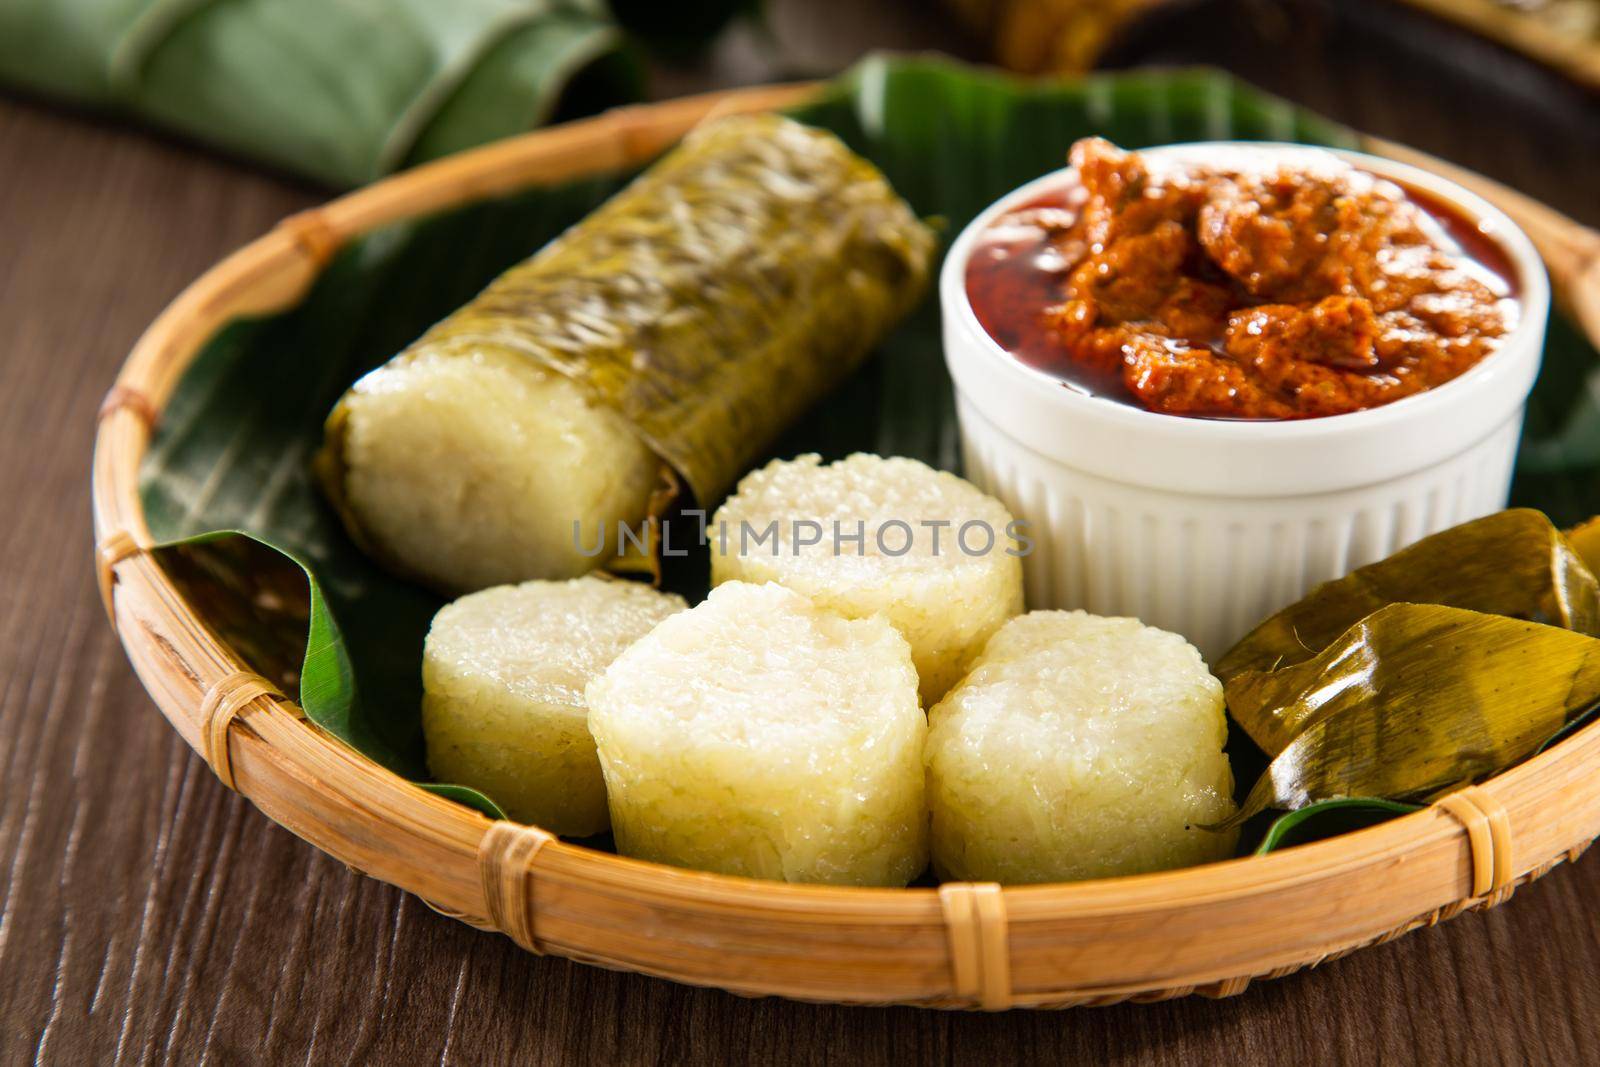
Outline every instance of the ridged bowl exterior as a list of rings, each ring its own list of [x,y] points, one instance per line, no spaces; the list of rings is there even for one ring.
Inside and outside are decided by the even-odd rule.
[[[1027,520],[1033,548],[1023,560],[1027,602],[1031,608],[1080,608],[1100,615],[1128,615],[1186,636],[1212,663],[1261,619],[1300,598],[1315,585],[1385,557],[1420,538],[1505,506],[1522,420],[1522,408],[1481,441],[1437,466],[1359,489],[1287,498],[1232,498],[1175,492],[1120,483],[1053,461],[1031,450],[958,396],[966,476]]]

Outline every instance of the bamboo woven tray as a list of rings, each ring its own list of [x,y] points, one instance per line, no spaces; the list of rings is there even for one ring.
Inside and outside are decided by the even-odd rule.
[[[1600,40],[1565,31],[1538,11],[1522,10],[1504,0],[1402,0],[1408,5],[1457,24],[1494,42],[1518,50],[1590,89],[1600,89]]]
[[[1520,885],[1581,854],[1600,829],[1600,727],[1586,728],[1540,756],[1424,811],[1320,843],[1183,871],[1064,885],[947,884],[937,889],[844,889],[758,882],[651,865],[563,842],[537,829],[496,821],[411,785],[313,726],[202,623],[152,556],[137,474],[159,414],[198,348],[230,319],[293,306],[341,244],[380,225],[541,183],[637,167],[709,114],[782,107],[804,99],[811,86],[750,89],[634,108],[497,144],[406,173],[292,218],[213,268],[181,294],[138,342],[102,409],[92,475],[97,558],[106,606],[138,674],[165,715],[221,778],[278,823],[357,870],[415,893],[437,909],[476,926],[503,931],[529,950],[746,994],[853,1003],[905,1003],[945,1007],[1074,1006],[1242,992],[1254,978],[1277,977],[1475,908],[1500,904]],[[1600,237],[1524,197],[1396,146],[1372,141],[1368,150],[1443,170],[1501,206],[1529,232],[1549,262],[1558,293],[1592,339],[1600,336]]]

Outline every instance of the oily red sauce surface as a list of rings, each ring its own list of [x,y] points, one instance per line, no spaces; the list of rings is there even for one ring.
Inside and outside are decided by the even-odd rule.
[[[995,220],[969,259],[966,282],[973,309],[989,335],[1019,359],[1082,391],[1177,415],[1241,419],[1296,419],[1338,414],[1382,405],[1451,380],[1487,356],[1517,323],[1511,265],[1499,246],[1445,203],[1358,170],[1324,153],[1222,155],[1217,163],[1149,162],[1097,138],[1078,142],[1070,154],[1076,174],[1059,186]]]

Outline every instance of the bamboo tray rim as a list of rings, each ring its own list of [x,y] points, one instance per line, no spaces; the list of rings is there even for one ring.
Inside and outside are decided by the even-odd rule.
[[[166,308],[136,344],[107,398],[97,430],[92,489],[99,564],[108,613],[142,681],[170,721],[224,779],[275,820],[356,869],[414,892],[439,910],[479,926],[503,929],[528,948],[739,992],[865,1003],[890,1001],[948,1006],[1070,1005],[1241,991],[1255,975],[1276,975],[1509,896],[1513,886],[1579,854],[1600,830],[1600,785],[1574,791],[1571,780],[1600,765],[1600,723],[1471,790],[1486,818],[1436,805],[1367,829],[1277,852],[1180,870],[1084,882],[1010,887],[954,883],[936,888],[880,889],[792,885],[677,869],[568,844],[536,830],[515,831],[388,772],[310,724],[291,701],[272,695],[190,609],[147,550],[152,542],[139,495],[138,471],[161,410],[194,354],[227,320],[291,307],[344,242],[385,224],[535,185],[638,166],[709,115],[791,106],[816,92],[815,82],[737,90],[627,108],[487,146],[411,170],[292,217],[208,270]],[[1380,907],[1322,935],[1309,930],[1285,948],[1260,947],[1235,961],[1172,960],[1147,971],[1102,977],[1063,964],[1058,944],[1030,956],[1030,941],[1064,925],[1076,939],[1084,922],[1202,913],[1239,917],[1275,894],[1315,892],[1408,866],[1427,869],[1403,907]],[[682,943],[648,951],[610,941],[600,904],[569,899],[577,885],[608,900],[647,901],[651,910],[631,928],[670,941],[655,924],[665,908],[707,925],[701,937],[733,939],[724,910],[744,909],[737,920],[791,922],[803,929],[910,928],[918,934],[908,973],[887,984],[853,974],[785,975],[779,948],[732,945],[733,963],[686,962]],[[1518,195],[1468,175],[1532,234],[1547,258],[1565,256],[1584,283],[1566,293],[1590,331],[1600,238],[1524,197],[1521,216],[1506,204]],[[1370,138],[1364,148],[1444,172],[1464,184],[1462,171]]]
[[[1442,21],[1473,33],[1492,44],[1519,52],[1532,60],[1590,90],[1600,90],[1600,40],[1564,34],[1559,27],[1545,23],[1540,13],[1516,10],[1492,0],[1402,0],[1410,6]]]

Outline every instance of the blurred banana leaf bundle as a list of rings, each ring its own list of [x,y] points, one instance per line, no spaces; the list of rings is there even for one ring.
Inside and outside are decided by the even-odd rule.
[[[1104,54],[1135,27],[1164,9],[1201,6],[1202,0],[944,0],[986,44],[995,61],[1012,70],[1032,74],[1053,73],[1074,74],[1092,69]],[[1581,84],[1600,88],[1600,0],[1387,0],[1396,11],[1413,8],[1525,54]],[[1252,23],[1279,33],[1322,9],[1337,11],[1341,0],[1309,5],[1288,0],[1256,0],[1240,5],[1211,4],[1218,18],[1238,17],[1241,10]],[[1408,33],[1402,19],[1392,32]]]
[[[631,34],[604,0],[7,0],[0,4],[0,80],[84,105],[127,112],[230,151],[336,185],[357,185],[406,166],[547,123],[638,98],[644,89],[639,47],[654,47],[658,19],[644,19],[639,34]],[[750,0],[687,0],[665,46],[680,53],[711,37]],[[623,16],[650,6],[623,3]]]
[[[1103,52],[1125,28],[1153,10],[1179,0],[945,0],[970,27],[987,39],[994,57],[1002,66],[1023,73],[1078,73],[1091,69]]]

